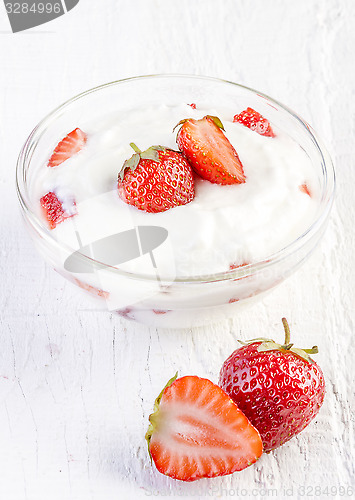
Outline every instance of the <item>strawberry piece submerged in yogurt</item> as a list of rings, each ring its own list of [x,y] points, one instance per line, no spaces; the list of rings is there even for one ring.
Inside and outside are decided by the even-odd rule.
[[[181,120],[177,125],[182,127],[178,131],[176,141],[180,149],[187,159],[196,173],[202,178],[214,183],[225,185],[245,183],[245,175],[243,170],[243,166],[237,152],[224,133],[224,127],[220,119],[215,116],[207,115],[199,120],[189,118]]]
[[[61,164],[77,153],[83,148],[86,143],[87,139],[87,134],[80,129],[81,128],[77,128],[72,131],[64,138],[59,142],[51,156],[48,162],[48,167],[55,167]]]
[[[302,192],[310,196],[311,198],[311,193],[309,188],[307,184],[305,183],[301,185],[300,184],[299,188]]]
[[[248,107],[247,109],[238,114],[234,116],[233,121],[240,123],[261,135],[269,137],[275,137],[275,135],[268,120],[259,113],[252,108]]]
[[[93,295],[107,300],[109,297],[110,293],[103,290],[88,284],[76,278],[75,279],[75,283],[82,289],[88,292]]]
[[[82,149],[75,153],[73,157],[49,169],[44,162],[33,185],[31,197],[42,207],[43,218],[55,232],[58,242],[71,246],[73,241],[73,232],[77,226],[89,242],[125,231],[135,226],[157,226],[165,228],[170,238],[158,250],[161,269],[173,269],[176,277],[209,276],[226,272],[242,264],[264,260],[293,241],[309,227],[317,212],[319,193],[316,174],[307,155],[294,140],[280,129],[274,138],[252,132],[243,124],[233,122],[233,112],[198,106],[194,109],[186,103],[175,106],[162,104],[134,109],[126,114],[113,114],[98,120],[88,120],[83,129],[89,140],[81,142]],[[176,135],[172,127],[180,122],[179,138],[184,138],[184,131],[193,132],[195,136],[178,145],[202,160],[203,168],[193,171],[194,198],[181,177],[185,174],[170,163],[165,171],[172,172],[175,181],[182,186],[182,194],[188,202],[156,213],[140,210],[119,198],[117,174],[132,153],[130,146],[132,139],[145,149],[152,144],[160,144],[180,158],[183,154],[177,152]],[[211,133],[213,138],[223,141],[223,149],[234,162],[233,172],[218,172],[220,154],[212,156],[213,166],[209,165],[204,155],[205,134]],[[132,178],[131,195],[138,203],[140,198],[157,197],[156,192],[145,190],[145,182]],[[146,259],[136,259],[121,265],[123,270],[144,274],[148,272]],[[224,132],[213,120],[217,112],[221,116]],[[75,225],[70,229],[70,223],[61,223],[75,214]],[[229,185],[213,183],[232,177],[233,183]],[[158,181],[164,196],[169,197],[169,192],[164,189],[165,183]],[[202,179],[199,170],[207,171],[207,179]],[[237,151],[240,162],[229,152]],[[142,173],[143,181],[148,180],[138,168],[132,172]],[[196,154],[191,147],[192,143],[199,147]],[[307,191],[299,189],[307,182]],[[149,168],[156,166],[152,160]]]
[[[77,213],[75,201],[73,200],[70,207],[66,208],[61,201],[54,192],[49,192],[40,199],[40,202],[44,216],[49,224],[50,229],[54,229],[59,224],[64,221],[64,220],[73,216]]]

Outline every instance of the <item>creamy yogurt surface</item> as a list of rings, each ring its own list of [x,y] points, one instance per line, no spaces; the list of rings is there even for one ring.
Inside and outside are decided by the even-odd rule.
[[[58,240],[74,249],[109,235],[140,225],[162,226],[168,230],[168,245],[159,250],[159,258],[166,268],[173,265],[176,277],[208,275],[228,271],[231,267],[263,260],[291,243],[307,229],[314,219],[318,204],[319,188],[315,172],[310,159],[301,147],[288,136],[273,126],[276,137],[265,137],[238,123],[233,123],[233,114],[222,113],[214,109],[192,109],[188,104],[177,106],[160,105],[105,117],[101,120],[79,126],[88,134],[87,143],[81,151],[57,167],[47,167],[45,163],[39,170],[31,193],[40,213],[39,199],[49,191],[54,191],[67,211],[72,210],[72,201],[75,200],[77,214],[57,225],[51,232]],[[207,114],[220,116],[226,135],[236,150],[243,165],[246,183],[221,186],[195,176],[195,199],[188,204],[159,213],[147,213],[124,203],[117,195],[117,178],[124,161],[134,153],[129,145],[132,141],[142,150],[154,145],[161,145],[177,150],[175,125],[183,118],[201,118]],[[147,261],[143,257],[120,265],[123,269],[144,274]],[[300,190],[300,186],[306,183],[312,197]]]

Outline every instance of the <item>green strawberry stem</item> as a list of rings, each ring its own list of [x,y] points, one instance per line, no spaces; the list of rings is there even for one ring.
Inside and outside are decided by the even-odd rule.
[[[258,352],[274,350],[291,351],[301,357],[307,361],[312,363],[314,361],[309,356],[309,354],[316,354],[319,352],[317,346],[314,346],[310,349],[301,349],[294,347],[294,343],[290,343],[290,329],[286,318],[282,318],[282,322],[284,327],[285,333],[285,343],[282,345],[278,343],[271,339],[261,337],[250,340],[244,342],[238,339],[238,342],[245,346],[249,345],[256,342],[260,342],[260,344],[257,348]]]
[[[159,161],[159,151],[167,151],[167,148],[160,146],[152,146],[143,152],[139,149],[135,143],[131,142],[130,145],[134,151],[134,154],[128,159],[124,162],[123,166],[118,175],[118,178],[123,181],[126,169],[129,169],[133,171],[137,168],[141,160],[148,160]]]
[[[142,151],[137,147],[135,143],[131,142],[130,145],[135,152],[136,153],[140,154]]]
[[[285,333],[285,344],[281,347],[286,350],[290,350],[291,348],[294,344],[290,342],[290,329],[286,318],[282,318],[282,322],[284,327]],[[317,346],[314,346],[310,349],[302,349],[305,353],[310,354],[316,354],[319,352]]]
[[[287,321],[286,318],[282,318],[282,322],[284,327],[285,335],[285,341],[283,346],[281,347],[286,350],[290,350],[293,345],[293,343],[290,343],[290,329]]]
[[[282,321],[284,327],[285,333],[285,345],[287,346],[290,342],[290,329],[287,321],[285,317],[284,318],[283,316]]]

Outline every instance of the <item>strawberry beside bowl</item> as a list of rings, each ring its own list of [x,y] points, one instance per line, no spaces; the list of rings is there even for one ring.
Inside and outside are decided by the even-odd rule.
[[[158,75],[133,78],[110,83],[85,92],[63,104],[40,122],[30,135],[22,149],[17,163],[17,191],[23,216],[37,249],[51,266],[94,299],[97,307],[116,312],[123,317],[150,325],[177,328],[212,322],[237,313],[238,309],[256,301],[290,275],[313,251],[324,232],[334,197],[335,179],[331,158],[313,130],[298,116],[280,103],[258,92],[233,83],[206,77],[170,75]],[[308,165],[310,180],[295,177],[299,185],[292,186],[293,200],[288,200],[282,188],[292,182],[282,170],[284,161],[293,154],[300,155]],[[255,155],[256,149],[269,160],[278,150],[279,174],[275,177],[272,164]],[[300,226],[297,220],[298,202],[305,208],[305,222]],[[188,175],[177,187],[172,174],[178,167],[180,176]],[[285,211],[273,208],[272,199],[279,196]],[[270,213],[269,228],[257,220]],[[236,207],[223,207],[224,200],[235,200]]]

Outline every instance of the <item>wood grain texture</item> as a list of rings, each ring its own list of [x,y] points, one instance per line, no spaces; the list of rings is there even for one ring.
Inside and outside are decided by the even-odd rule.
[[[355,487],[354,388],[354,349],[352,339],[354,328],[354,203],[355,167],[354,160],[355,118],[354,92],[355,10],[354,0],[298,0],[223,0],[138,0],[81,1],[73,11],[51,23],[28,32],[11,35],[4,9],[0,5],[0,214],[0,279],[0,500],[115,500],[167,495],[186,498],[227,497],[261,498],[269,488],[278,492],[272,496],[284,499],[286,487],[291,497],[302,498],[301,486],[313,487],[311,498],[317,496],[314,487]],[[260,303],[230,320],[194,330],[162,330],[150,329],[92,309],[84,296],[43,263],[22,226],[14,186],[14,172],[17,155],[29,131],[44,115],[66,99],[92,86],[124,77],[161,72],[204,74],[236,81],[267,93],[296,110],[322,135],[335,161],[337,173],[337,199],[326,235],[310,260],[294,275]],[[299,436],[243,472],[226,477],[186,485],[161,476],[150,464],[144,440],[147,421],[156,394],[177,369],[181,375],[196,374],[217,381],[220,365],[236,346],[236,339],[265,335],[282,336],[281,316],[287,316],[299,346],[320,345],[318,359],[327,379],[327,398],[316,420]]]

